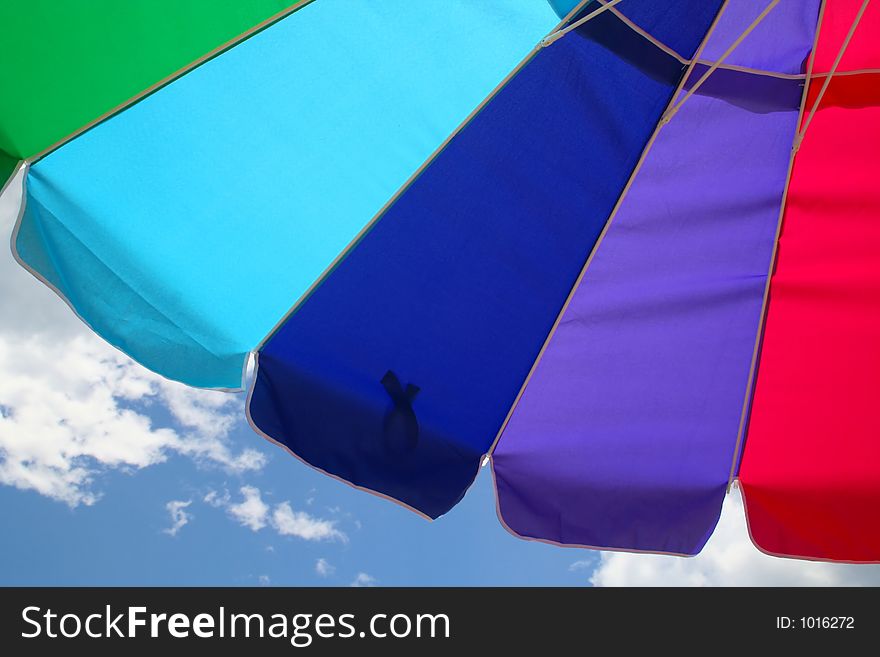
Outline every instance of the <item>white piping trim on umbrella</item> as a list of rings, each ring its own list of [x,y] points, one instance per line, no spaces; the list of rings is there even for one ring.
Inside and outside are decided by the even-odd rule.
[[[27,204],[26,182],[30,165],[25,159],[10,180],[14,180],[19,172],[23,172],[21,183],[22,195],[19,210],[10,238],[10,250],[14,259],[19,266],[30,274],[62,300],[79,320],[93,333],[114,349],[165,380],[177,383],[183,383],[149,367],[120,347],[112,343],[91,325],[79,312],[74,305],[61,290],[39,272],[31,267],[21,256],[17,249],[17,240],[21,227]],[[238,393],[244,391],[249,353],[244,355],[243,361],[240,387],[235,388],[221,387],[206,387],[189,384],[182,384],[193,388],[228,393]]]
[[[393,503],[429,521],[435,520],[416,508],[400,500],[380,492],[354,483],[340,476],[329,472],[311,463],[299,455],[286,445],[278,441],[263,431],[252,418],[250,410],[253,393],[255,387],[252,383],[248,391],[245,406],[245,414],[248,424],[255,433],[277,447],[282,449],[308,467],[318,472],[359,491],[367,493]],[[253,353],[255,363],[254,370],[254,380],[256,380],[259,368],[259,352]],[[479,465],[474,475],[474,481],[479,470]]]
[[[748,505],[746,491],[742,481],[738,478],[734,481],[739,485],[748,536],[751,543],[760,552],[769,556],[791,560],[812,561],[810,562],[850,565],[865,565],[880,564],[880,560],[867,560],[863,561],[845,560],[841,560],[811,556],[781,553],[771,551],[761,546],[756,540],[752,532],[748,511]]]
[[[566,543],[524,535],[519,533],[507,524],[502,515],[500,504],[500,498],[498,494],[497,479],[493,463],[490,469],[493,487],[495,494],[495,507],[497,519],[504,529],[514,537],[522,540],[552,545],[557,547],[583,549],[632,554],[643,554],[692,558],[696,557],[699,552],[693,554],[689,553],[616,547],[610,546],[601,546],[572,543]],[[488,457],[492,462],[492,456]],[[716,525],[720,518],[720,513]]]

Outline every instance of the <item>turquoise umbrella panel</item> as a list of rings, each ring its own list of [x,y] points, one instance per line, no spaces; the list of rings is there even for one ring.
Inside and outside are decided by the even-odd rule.
[[[152,369],[171,378],[202,387],[239,388],[245,358],[405,181],[560,19],[546,2],[374,1],[321,0],[312,3],[79,137],[32,166],[27,179],[27,204],[16,245],[19,258],[66,297],[85,321],[106,339]]]

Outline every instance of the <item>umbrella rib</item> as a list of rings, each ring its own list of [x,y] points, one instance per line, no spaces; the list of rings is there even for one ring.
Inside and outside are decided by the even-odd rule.
[[[638,25],[616,8],[611,8],[611,13],[631,29],[663,52],[677,60],[683,65],[689,65],[692,60],[685,57]],[[792,80],[802,80],[806,78],[806,73],[787,73],[726,63],[722,63],[716,68],[725,70],[765,77]],[[866,74],[873,74],[880,73],[880,69],[874,68],[864,68],[835,72],[836,77]],[[708,67],[714,63],[712,60],[700,59],[696,63]],[[813,79],[829,75],[823,71],[812,75]],[[606,0],[597,0],[605,4]]]
[[[771,0],[765,8],[740,35],[698,80],[678,103],[672,106],[661,119],[661,125],[667,124],[674,116],[691,96],[706,82],[711,75],[736,49],[779,3],[781,0]]]
[[[486,454],[491,458],[498,444],[524,394],[578,289],[586,274],[614,219],[619,211],[647,157],[660,133],[662,126],[659,122],[646,143],[639,158],[606,221],[602,230],[592,247],[582,268],[546,337],[507,414]],[[670,99],[667,108],[672,105],[692,72],[698,60],[729,4],[730,0],[724,0],[712,23],[709,27]]]
[[[562,29],[556,31],[550,34],[541,41],[541,46],[545,47],[550,45],[567,34],[583,25],[609,10],[623,0],[611,0],[607,3],[601,2],[602,6],[593,11],[580,19]]]
[[[511,80],[541,52],[542,46],[540,41],[471,112],[446,138],[410,176],[385,203],[379,210],[349,243],[338,253],[336,257],[312,283],[309,287],[291,306],[253,350],[258,353],[287,321],[312,295],[369,233],[388,211],[422,174],[443,152],[447,147],[500,92],[506,87]],[[581,0],[548,34],[552,34],[559,30],[592,0]]]
[[[746,425],[754,390],[757,369],[766,321],[772,273],[776,263],[783,220],[792,177],[796,150],[793,145],[781,201],[771,255],[765,282],[765,286],[750,366],[746,386],[728,480],[727,491],[729,493],[737,476],[737,465],[746,440]],[[807,98],[807,92],[813,73],[816,52],[819,40],[827,0],[822,0],[818,15],[813,46],[808,61],[805,81],[800,104],[797,125],[799,125],[804,115]]]
[[[806,133],[817,110],[826,92],[853,37],[864,14],[869,4],[870,0],[864,0],[844,40],[830,69],[803,125],[795,139],[793,150],[798,151]]]

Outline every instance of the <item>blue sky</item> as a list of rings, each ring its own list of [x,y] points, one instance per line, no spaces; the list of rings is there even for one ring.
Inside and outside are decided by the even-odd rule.
[[[493,494],[487,471],[455,511],[432,523],[390,503],[352,489],[311,470],[242,427],[233,433],[230,440],[255,446],[268,457],[263,470],[244,477],[227,474],[215,466],[198,466],[187,457],[175,456],[163,464],[129,474],[116,471],[103,476],[97,486],[103,497],[93,505],[72,508],[35,493],[0,487],[0,523],[14,529],[0,545],[0,580],[5,584],[93,584],[282,585],[349,585],[362,573],[383,585],[436,585],[585,584],[584,570],[569,571],[570,565],[579,559],[597,559],[585,551],[570,551],[518,540],[507,534],[495,519]],[[311,541],[297,536],[282,536],[270,523],[257,532],[242,524],[226,509],[202,501],[211,490],[230,493],[232,503],[242,501],[241,486],[258,487],[263,501],[271,507],[288,500],[292,509],[331,522],[346,537]],[[173,536],[163,531],[173,525],[165,503],[171,500],[189,501],[187,523]],[[324,577],[315,569],[320,558],[328,565]]]
[[[772,558],[759,553],[749,541],[737,492],[728,497],[717,531],[702,554],[692,559],[568,549],[513,538],[498,523],[490,474],[485,468],[463,501],[446,516],[432,523],[394,504],[356,490],[316,472],[253,433],[243,420],[243,396],[189,389],[148,372],[93,335],[58,298],[15,264],[7,248],[0,252],[0,552],[0,585],[556,585],[880,585],[880,567],[821,564]],[[0,197],[0,233],[7,242],[18,210],[20,179]]]
[[[0,584],[41,585],[61,584],[318,585],[381,584],[385,585],[508,584],[583,584],[588,578],[583,566],[568,570],[575,561],[599,559],[587,552],[561,550],[512,538],[496,520],[490,474],[485,469],[463,502],[449,515],[431,523],[402,508],[321,475],[254,433],[244,421],[244,395],[193,390],[164,380],[135,364],[91,333],[60,300],[15,264],[6,248],[0,255],[0,522],[5,530],[0,546]],[[20,186],[17,182],[0,198],[0,225],[7,241],[18,209]]]

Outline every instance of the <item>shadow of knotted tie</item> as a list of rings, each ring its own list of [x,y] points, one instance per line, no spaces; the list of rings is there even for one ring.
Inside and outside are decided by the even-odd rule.
[[[413,451],[417,445],[419,434],[419,423],[412,407],[412,403],[420,389],[415,385],[407,384],[405,389],[396,375],[390,370],[381,378],[381,383],[390,397],[393,404],[385,414],[383,425],[386,447],[392,451]]]

